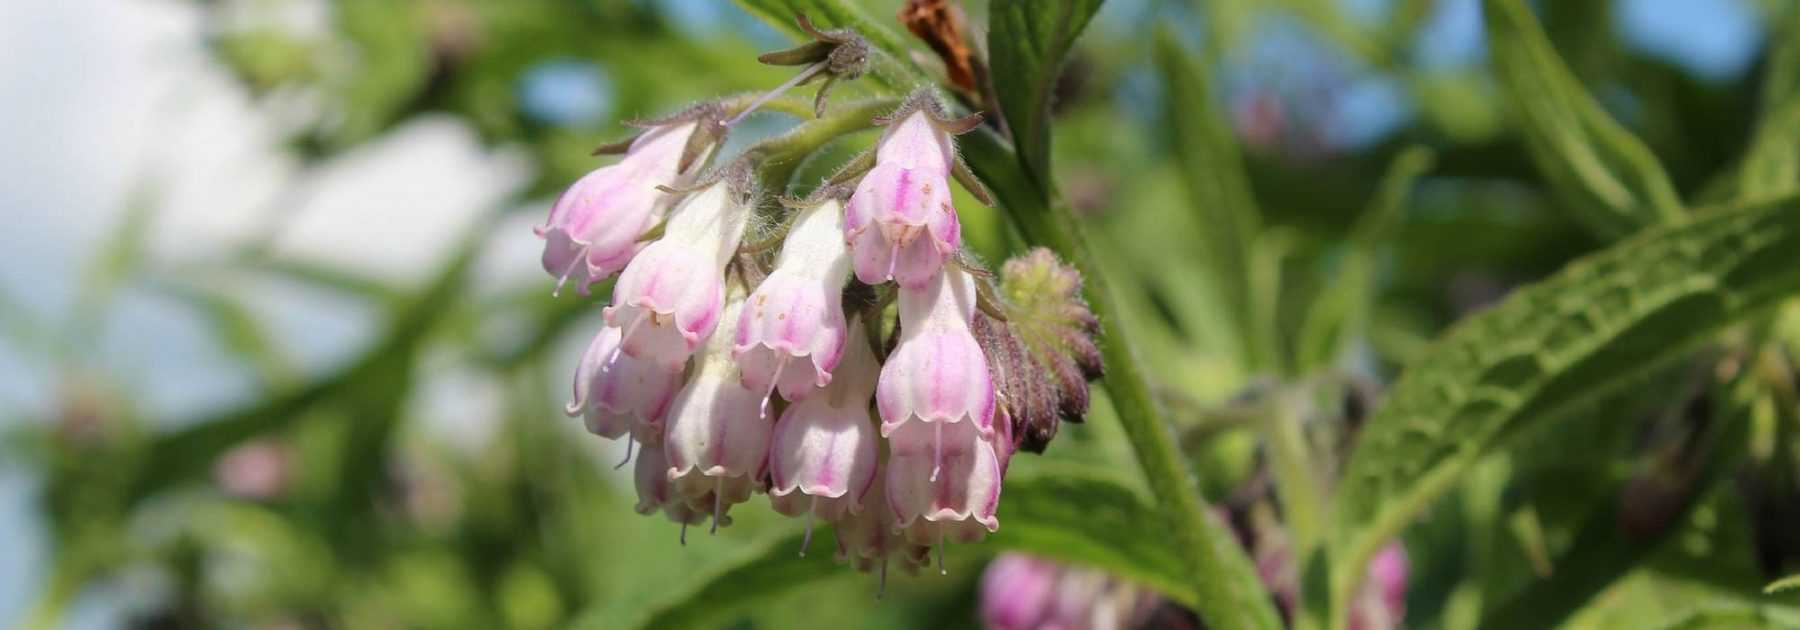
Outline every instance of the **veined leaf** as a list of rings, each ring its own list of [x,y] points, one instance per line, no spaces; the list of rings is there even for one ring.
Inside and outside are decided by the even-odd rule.
[[[1486,0],[1484,10],[1492,57],[1507,99],[1519,117],[1527,145],[1542,174],[1594,233],[1606,238],[1620,238],[1648,225],[1675,220],[1684,214],[1681,200],[1664,170],[1645,145],[1609,115],[1583,87],[1553,49],[1545,33],[1523,0]]]
[[[1197,236],[1223,303],[1234,305],[1232,317],[1243,346],[1238,353],[1251,371],[1271,369],[1276,362],[1274,314],[1259,314],[1253,304],[1251,283],[1252,249],[1261,228],[1260,212],[1253,198],[1237,144],[1214,100],[1205,67],[1193,60],[1172,35],[1165,31],[1158,33],[1155,52],[1166,94],[1165,115],[1172,130],[1174,151],[1188,189],[1190,205],[1205,230]]]
[[[924,73],[914,61],[905,40],[893,31],[870,19],[856,4],[842,0],[736,0],[739,5],[787,34],[797,37],[805,37],[796,24],[796,16],[803,13],[820,28],[851,28],[867,40],[872,47],[883,53],[870,58],[871,68],[867,78],[894,94],[906,94],[916,86],[928,83]]]
[[[1764,593],[1772,595],[1789,590],[1796,589],[1800,589],[1800,574],[1785,577],[1768,584],[1764,589]]]
[[[1029,0],[998,0],[990,5],[988,42],[994,88],[1018,153],[1033,176],[1047,182],[1050,176],[1050,111],[1053,92],[1068,53],[1075,40],[1101,6],[1101,0],[1074,0],[1046,3]]]
[[[1800,197],[1704,213],[1702,218],[1684,224],[1660,228],[1576,262],[1548,280],[1520,290],[1504,302],[1457,325],[1402,376],[1365,430],[1346,470],[1338,498],[1339,554],[1334,559],[1334,605],[1339,607],[1359,577],[1344,567],[1359,567],[1429,501],[1448,489],[1479,456],[1491,450],[1506,437],[1540,425],[1605,393],[1708,338],[1713,331],[1754,314],[1800,290]]]

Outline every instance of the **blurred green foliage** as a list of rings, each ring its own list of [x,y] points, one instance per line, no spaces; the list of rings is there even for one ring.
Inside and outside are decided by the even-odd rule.
[[[1445,68],[1418,58],[1413,42],[1445,2],[1394,0],[1378,23],[1357,19],[1330,1],[960,2],[994,74],[995,107],[1011,135],[991,126],[964,138],[964,155],[1000,201],[993,210],[957,193],[972,247],[992,262],[1044,243],[1080,264],[1108,332],[1108,381],[1085,425],[1067,427],[1045,456],[1015,459],[993,539],[951,550],[948,576],[895,577],[879,601],[874,582],[817,554],[796,557],[797,525],[751,505],[732,527],[679,544],[674,524],[633,514],[630,485],[610,468],[614,454],[559,416],[561,381],[601,297],[550,299],[548,283],[477,293],[470,270],[488,252],[507,209],[542,201],[599,163],[588,150],[623,133],[619,120],[665,112],[697,99],[769,88],[789,74],[753,61],[759,51],[785,46],[796,9],[824,25],[859,27],[884,54],[871,77],[838,87],[834,104],[902,94],[919,81],[942,81],[941,63],[895,21],[898,1],[751,0],[694,11],[689,2],[444,0],[334,2],[322,34],[242,18],[283,2],[199,1],[217,57],[260,99],[304,93],[320,106],[286,141],[314,169],[423,115],[450,115],[493,145],[523,149],[535,167],[531,184],[469,231],[446,266],[422,286],[390,286],[358,272],[283,261],[254,246],[211,265],[175,268],[147,258],[140,239],[155,216],[154,195],[142,194],[84,282],[76,318],[53,326],[0,304],[4,337],[70,365],[61,409],[8,443],[41,470],[55,566],[30,622],[52,626],[83,592],[146,572],[167,588],[132,617],[144,626],[511,628],[584,627],[964,627],[976,624],[974,581],[987,555],[1015,548],[1109,569],[1156,589],[1221,628],[1279,622],[1230,531],[1206,517],[1204,500],[1238,510],[1249,487],[1270,486],[1305,575],[1290,626],[1340,628],[1368,554],[1398,535],[1413,558],[1408,627],[1794,627],[1800,611],[1786,576],[1800,566],[1800,399],[1794,366],[1800,342],[1800,200],[1800,106],[1796,10],[1781,2],[1756,3],[1771,42],[1751,73],[1710,83],[1622,45],[1610,32],[1610,2],[1484,1],[1487,61]],[[78,369],[96,321],[126,286],[142,286],[186,304],[258,380],[259,400],[199,418],[143,419],[127,394]],[[380,337],[345,366],[314,375],[295,369],[276,333],[213,278],[250,275],[331,291],[380,314]],[[503,400],[491,441],[470,451],[446,446],[420,430],[419,383],[449,365],[498,384]],[[1328,107],[1350,81],[1392,79],[1413,115],[1368,143],[1330,142]],[[1250,54],[1274,24],[1296,25],[1314,47],[1286,51],[1317,86],[1224,79],[1259,69]],[[565,116],[544,113],[529,78],[558,62],[598,75],[599,106]],[[866,133],[808,149],[771,180],[801,194],[871,141]],[[262,496],[231,490],[227,463],[240,456],[275,462],[280,488]],[[765,113],[745,135],[773,135],[796,123]],[[1391,380],[1392,393],[1370,413],[1358,392]]]

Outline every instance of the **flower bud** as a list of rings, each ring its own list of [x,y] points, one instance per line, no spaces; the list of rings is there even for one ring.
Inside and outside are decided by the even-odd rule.
[[[606,325],[595,337],[584,354],[575,374],[572,400],[564,411],[572,416],[582,415],[590,432],[613,440],[630,432],[644,444],[660,445],[660,428],[665,411],[682,379],[680,371],[629,356],[620,351],[621,329]]]
[[[1352,605],[1349,627],[1353,630],[1388,630],[1401,627],[1404,616],[1409,569],[1409,561],[1403,544],[1395,540],[1383,547],[1370,562],[1366,580]]]
[[[877,391],[877,401],[882,421],[882,434],[887,437],[908,421],[927,423],[969,423],[984,437],[991,435],[995,408],[995,391],[985,355],[970,331],[970,320],[975,308],[975,287],[973,278],[960,268],[946,267],[918,289],[901,288],[898,299],[901,331],[898,344],[883,367]]]
[[[724,298],[723,269],[738,247],[751,207],[750,174],[747,168],[736,167],[689,197],[669,216],[663,237],[644,249],[626,268],[614,287],[612,304],[603,311],[607,324],[621,328],[623,352],[676,370],[716,328]]]
[[[558,279],[558,287],[572,279],[581,290],[623,269],[642,248],[640,237],[658,221],[668,195],[657,188],[681,184],[684,156],[702,120],[692,118],[652,127],[630,143],[624,158],[617,163],[594,170],[578,180],[556,199],[546,223],[533,231],[546,241],[542,262],[545,270]],[[710,141],[700,148],[703,154],[712,150]]]
[[[843,234],[854,250],[855,275],[866,284],[877,284],[892,279],[904,286],[921,287],[960,246],[960,225],[953,205],[948,180],[956,154],[951,136],[934,117],[930,107],[914,104],[900,114],[877,143],[874,166],[857,185],[848,206]]]
[[[813,515],[833,523],[841,520],[848,514],[863,511],[863,499],[873,483],[879,455],[877,434],[868,412],[878,368],[868,343],[858,327],[849,340],[839,378],[828,388],[786,408],[775,428],[769,456],[772,482],[770,497],[777,511],[790,516],[808,515],[809,533]]]
[[[841,303],[843,288],[849,276],[849,254],[841,235],[842,203],[829,199],[800,216],[789,233],[772,272],[749,297],[738,327],[732,354],[742,367],[745,384],[749,389],[771,393],[778,387],[784,399],[798,401],[814,390],[829,384],[845,344],[846,326]]]
[[[729,343],[742,301],[734,301],[725,308],[726,325],[709,339],[698,355],[693,375],[671,402],[666,421],[664,446],[669,465],[667,474],[682,497],[696,510],[712,509],[715,530],[722,522],[726,506],[745,501],[763,478],[766,468],[772,424],[761,416],[761,396],[743,387],[736,364],[729,358]]]

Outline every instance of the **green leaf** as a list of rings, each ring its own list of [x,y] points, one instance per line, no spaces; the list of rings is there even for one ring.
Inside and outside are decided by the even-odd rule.
[[[1155,49],[1157,66],[1165,88],[1164,114],[1171,129],[1174,153],[1187,186],[1191,208],[1204,230],[1195,236],[1220,293],[1217,301],[1233,306],[1232,315],[1242,347],[1238,355],[1250,372],[1272,368],[1277,362],[1276,336],[1273,313],[1258,313],[1251,286],[1253,247],[1261,230],[1261,214],[1252,195],[1240,151],[1211,90],[1206,67],[1192,58],[1169,31],[1159,31]]]
[[[1645,145],[1609,115],[1585,89],[1550,44],[1549,40],[1524,0],[1487,0],[1484,4],[1488,38],[1495,69],[1510,105],[1519,117],[1528,147],[1542,174],[1594,233],[1605,238],[1620,238],[1648,225],[1676,220],[1684,214],[1682,202],[1661,165]]]
[[[1794,37],[1800,29],[1800,11],[1791,11],[1781,27],[1783,34],[1770,56],[1769,67],[1762,86],[1761,118],[1739,171],[1738,183],[1740,195],[1746,198],[1758,198],[1791,191],[1800,186],[1800,38]]]
[[[1770,583],[1764,589],[1764,593],[1771,595],[1792,589],[1800,589],[1800,574],[1785,577]]]
[[[467,276],[500,213],[491,213],[473,227],[461,240],[455,255],[424,290],[397,308],[383,339],[342,370],[250,404],[194,422],[184,423],[183,428],[156,436],[150,446],[149,463],[133,477],[127,501],[140,501],[170,486],[205,474],[219,455],[243,440],[287,427],[320,404],[348,395],[354,402],[373,403],[372,383],[389,383],[406,378],[407,366],[427,337],[464,295]],[[371,466],[380,464],[377,459],[353,464]],[[378,418],[385,423],[397,418]]]
[[[1715,330],[1759,312],[1800,290],[1800,199],[1788,199],[1708,212],[1692,222],[1658,229],[1577,261],[1546,281],[1517,291],[1508,300],[1455,326],[1421,360],[1409,367],[1366,427],[1339,488],[1339,554],[1334,559],[1334,605],[1341,607],[1359,576],[1346,567],[1359,567],[1433,498],[1447,490],[1478,457],[1514,436],[1592,401],[1710,337]]]
[[[1337,357],[1350,337],[1365,333],[1374,300],[1376,255],[1378,249],[1391,238],[1402,217],[1405,202],[1413,182],[1432,167],[1435,154],[1428,148],[1414,145],[1394,158],[1374,197],[1353,230],[1340,265],[1318,299],[1308,310],[1296,349],[1296,366],[1303,371],[1325,366]]]
[[[1584,521],[1564,553],[1549,564],[1555,569],[1547,578],[1533,582],[1521,592],[1498,604],[1483,618],[1480,627],[1530,629],[1562,626],[1573,614],[1652,557],[1655,552],[1682,530],[1701,501],[1727,478],[1743,454],[1752,414],[1767,393],[1757,371],[1748,370],[1727,387],[1727,393],[1691,447],[1679,450],[1683,456],[1652,459],[1654,470],[1618,485]],[[1635,535],[1620,532],[1627,522],[1635,522]],[[1647,517],[1658,508],[1668,512]]]
[[[1075,40],[1101,6],[1101,0],[1071,0],[1048,3],[1025,0],[997,0],[990,5],[988,47],[994,88],[1017,151],[1030,173],[1041,181],[1050,182],[1051,155],[1050,112],[1054,90],[1066,58]]]
[[[851,28],[866,39],[874,49],[882,54],[871,56],[869,78],[891,94],[907,94],[916,86],[930,83],[922,69],[914,62],[905,39],[871,19],[855,4],[841,0],[736,0],[737,4],[795,38],[806,37],[796,24],[796,16],[803,13],[819,28]]]
[[[991,545],[1102,569],[1154,588],[1183,605],[1193,606],[1197,597],[1173,539],[1159,532],[1157,511],[1121,481],[1103,475],[1060,467],[1052,467],[1030,476],[1017,476],[1007,479],[999,512],[1002,528],[988,540]]]
[[[1062,467],[1007,479],[1000,508],[1001,529],[981,545],[988,550],[1015,549],[1075,564],[1100,568],[1154,588],[1180,603],[1191,606],[1196,598],[1172,540],[1155,526],[1157,513],[1122,482],[1094,472]],[[648,629],[699,627],[718,622],[757,603],[818,581],[845,575],[851,570],[833,562],[822,553],[800,558],[801,532],[765,539],[690,581],[690,587],[650,605],[637,627]],[[578,627],[609,627],[597,611]],[[821,532],[815,532],[815,549]]]

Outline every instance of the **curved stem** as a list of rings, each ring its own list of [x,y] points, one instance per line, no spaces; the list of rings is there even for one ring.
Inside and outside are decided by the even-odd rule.
[[[1100,342],[1106,370],[1103,381],[1143,473],[1165,519],[1165,524],[1193,575],[1193,586],[1200,615],[1212,627],[1280,629],[1282,624],[1254,568],[1232,534],[1208,514],[1190,470],[1181,457],[1122,326],[1119,306],[1084,238],[1079,221],[1065,204],[1055,201],[1049,187],[1040,188],[1018,167],[1015,154],[996,135],[984,129],[963,136],[963,149],[969,153],[971,162],[1029,241],[1049,246],[1080,270],[1090,307],[1106,328]]]

